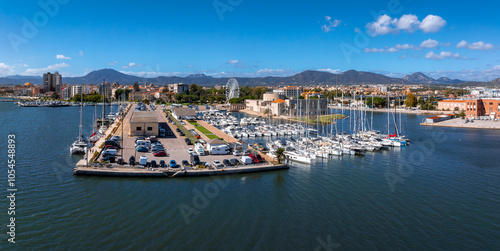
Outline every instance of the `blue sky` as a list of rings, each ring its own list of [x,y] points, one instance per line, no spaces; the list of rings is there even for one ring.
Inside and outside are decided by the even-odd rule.
[[[435,78],[443,76],[468,80],[490,80],[500,77],[500,19],[496,18],[500,4],[496,1],[458,1],[450,2],[405,0],[371,1],[311,1],[307,2],[246,0],[172,1],[109,1],[41,0],[50,4],[48,9],[34,1],[20,0],[15,2],[5,1],[0,2],[0,76],[14,75],[40,75],[44,72],[57,70],[65,76],[81,76],[93,70],[112,68],[125,73],[141,76],[176,75],[181,76],[194,73],[203,73],[214,76],[287,76],[306,70],[323,70],[337,73],[351,69],[375,72],[399,77],[419,70]]]

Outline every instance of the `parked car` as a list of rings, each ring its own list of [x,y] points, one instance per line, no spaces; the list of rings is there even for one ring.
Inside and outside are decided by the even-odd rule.
[[[158,152],[154,152],[153,155],[153,156],[157,157],[161,157],[166,156],[166,152],[164,151],[156,151]]]
[[[176,128],[177,133],[178,132],[181,132],[180,128]]]
[[[181,130],[179,133],[180,136],[185,136],[185,135]]]
[[[116,148],[120,148],[120,147],[119,143],[113,140],[106,140],[104,143],[105,147],[107,145],[112,145],[118,147]]]
[[[183,167],[187,167],[190,166],[189,162],[186,160],[182,160],[182,165]]]
[[[260,154],[256,154],[255,156],[259,162],[260,163],[265,162],[265,161]]]
[[[234,150],[233,153],[234,156],[240,156],[241,154],[242,153],[238,150]]]
[[[177,166],[176,161],[175,160],[171,160],[170,163],[170,167],[172,168],[176,168]]]
[[[106,149],[118,149],[118,147],[114,145],[107,145],[103,148]]]
[[[160,160],[159,165],[159,166],[163,168],[164,166],[165,168],[165,161],[164,160]]]
[[[161,145],[157,145],[155,146],[154,146],[150,149],[152,149],[152,151],[160,150],[164,150],[163,146]]]
[[[146,147],[140,146],[141,147],[137,147],[136,150],[138,152],[147,152],[150,150]]]
[[[195,166],[200,164],[200,160],[198,155],[194,154],[191,154],[190,158],[191,162],[192,165]]]
[[[137,142],[139,140],[145,140],[145,137],[141,136],[137,136],[139,137],[136,137],[135,142]]]
[[[222,163],[218,160],[214,160],[212,163],[215,168],[220,168],[224,167]]]
[[[188,150],[187,150],[189,154],[193,154],[194,152],[193,148],[188,148]]]
[[[224,159],[223,162],[224,165],[228,167],[228,166],[232,166],[232,164],[228,159]]]
[[[231,159],[230,161],[233,166],[239,165],[241,163],[237,160],[239,159]]]
[[[111,140],[120,141],[122,140],[120,136],[114,136],[110,138]]]
[[[241,163],[246,164],[244,165],[252,164],[252,159],[250,157],[246,156],[242,156],[241,159]]]
[[[250,157],[253,163],[260,163],[256,156],[250,153],[249,152],[248,157]]]
[[[139,163],[141,165],[146,165],[147,163],[147,156],[140,156]]]
[[[187,145],[192,145],[191,139],[190,141],[187,137],[185,141]]]
[[[133,156],[132,155],[129,159],[129,164],[131,165],[135,165],[136,164],[135,161],[135,157]]]
[[[153,168],[157,167],[157,162],[155,160],[151,160],[150,164],[152,168],[153,166]]]

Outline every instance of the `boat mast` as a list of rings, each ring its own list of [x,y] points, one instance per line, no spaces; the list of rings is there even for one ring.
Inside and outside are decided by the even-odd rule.
[[[341,107],[342,111],[341,109],[342,115],[341,115],[342,117],[342,136],[344,133],[344,91],[342,88],[342,96]]]
[[[79,134],[82,140],[83,140],[83,135],[82,120],[82,115],[83,99],[83,91],[81,95],[80,111],[80,121],[79,130]]]
[[[388,130],[388,137],[390,134],[390,104],[389,89],[387,92],[387,98],[388,96],[387,103],[387,111],[388,117],[387,115],[388,122],[387,126]]]
[[[371,108],[371,131],[373,131],[373,108],[374,110],[373,104],[374,98],[372,95],[371,99],[372,103]]]

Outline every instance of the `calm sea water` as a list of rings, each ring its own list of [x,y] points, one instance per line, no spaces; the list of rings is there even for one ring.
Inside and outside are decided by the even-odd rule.
[[[0,106],[1,160],[6,165],[6,142],[8,133],[15,133],[17,140],[17,198],[16,245],[8,244],[6,233],[0,243],[0,249],[101,250],[139,249],[212,250],[309,250],[328,247],[340,250],[500,250],[500,153],[499,149],[500,131],[420,127],[423,116],[404,115],[403,130],[413,140],[409,147],[367,154],[363,157],[346,156],[327,160],[319,160],[310,166],[291,164],[289,170],[236,176],[180,179],[157,179],[82,177],[73,176],[72,170],[79,158],[70,156],[68,148],[78,133],[79,107],[53,108],[21,108],[12,103],[1,102]],[[7,232],[7,193],[4,188],[0,213],[4,232]],[[374,127],[384,132],[387,130],[387,114],[374,114]],[[90,132],[94,107],[84,107],[85,131]],[[2,168],[5,172],[0,176],[2,187],[7,188],[7,168]]]

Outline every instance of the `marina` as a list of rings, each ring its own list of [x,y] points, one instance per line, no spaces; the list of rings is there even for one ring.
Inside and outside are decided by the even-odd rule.
[[[18,223],[30,228],[23,236],[25,248],[52,248],[85,245],[90,248],[116,248],[116,238],[147,235],[172,236],[166,239],[161,238],[153,245],[150,240],[140,238],[119,247],[135,249],[170,247],[181,245],[189,249],[205,245],[219,245],[222,249],[238,246],[248,238],[260,239],[263,244],[252,244],[250,248],[280,247],[306,249],[317,244],[316,238],[330,234],[332,242],[338,242],[346,249],[365,249],[369,247],[384,249],[412,247],[418,249],[486,249],[496,245],[498,233],[494,231],[499,213],[495,203],[499,188],[496,147],[499,130],[477,130],[461,128],[422,127],[418,124],[428,116],[402,115],[411,145],[377,152],[366,152],[364,156],[349,155],[311,160],[311,164],[287,162],[288,169],[264,172],[177,178],[119,177],[73,175],[74,166],[82,159],[82,155],[70,155],[68,150],[79,132],[79,107],[60,109],[56,114],[52,108],[25,109],[14,104],[4,102],[2,111],[14,120],[6,122],[18,138],[19,156],[37,156],[30,158],[19,158],[19,178],[24,183],[23,192],[36,199],[23,201],[23,214]],[[204,240],[204,231],[195,231],[188,235],[178,226],[216,231],[228,236],[243,226],[254,234]],[[94,106],[83,106],[83,135],[92,135]],[[374,129],[387,132],[387,115],[382,113],[374,113]],[[179,208],[182,204],[199,211],[199,215],[190,217],[188,226]],[[261,230],[280,226],[272,231],[289,230],[283,232],[283,239],[277,239]],[[244,138],[250,147],[257,143],[265,145],[269,137]],[[453,236],[436,233],[435,229],[472,237],[458,240]],[[316,222],[314,231],[299,231],[305,222]],[[205,197],[209,201],[201,211],[195,207],[194,198],[200,201]],[[395,183],[392,191],[385,177],[395,177],[405,181]],[[33,117],[39,118],[41,124],[34,129],[28,126]],[[55,234],[66,236],[62,240],[50,239]],[[186,149],[178,152],[187,156],[188,146],[180,139]],[[158,215],[173,216],[168,220],[159,220]],[[423,160],[413,158],[418,153],[425,153]],[[46,229],[48,223],[56,224],[57,229]],[[97,235],[107,237],[89,243]],[[231,113],[238,119],[245,116],[241,113]],[[145,225],[155,225],[154,230],[144,229]],[[129,221],[128,218],[140,218],[141,222]],[[220,223],[213,226],[213,219],[221,219]],[[390,243],[393,238],[402,239],[397,243]],[[32,138],[33,130],[41,136]],[[415,230],[429,234],[415,235]],[[398,221],[375,220],[392,218]],[[148,203],[138,203],[137,197]],[[44,217],[34,217],[42,211]],[[293,134],[282,138],[290,140]],[[96,168],[105,171],[111,168]],[[210,197],[204,192],[207,187]],[[116,134],[121,135],[120,126]],[[404,170],[397,169],[404,164]],[[107,224],[111,219],[115,224]],[[57,121],[70,121],[64,124]],[[349,128],[346,122],[343,129]]]
[[[238,161],[233,165],[224,165],[217,167],[213,165],[214,161],[225,159],[235,159],[234,156],[215,155],[202,153],[199,157],[202,166],[192,163],[188,165],[180,164],[192,158],[189,150],[194,148],[183,142],[181,134],[173,128],[173,124],[168,122],[165,114],[162,109],[150,108],[143,111],[143,105],[130,104],[124,111],[107,129],[102,136],[75,166],[74,175],[120,176],[125,177],[190,177],[235,174],[280,170],[289,168],[286,164],[280,164],[267,161],[247,164]],[[136,133],[132,125],[134,113],[142,116],[141,124],[154,120],[156,124],[161,123],[162,129],[174,133],[171,137],[155,137],[157,143],[163,148],[163,156],[146,148],[146,152],[138,152],[136,137],[132,134]],[[107,158],[108,150],[103,147],[108,140],[114,136],[120,136],[119,144],[123,145],[116,150],[117,154],[113,154],[112,158]],[[139,158],[147,159],[146,163],[133,164],[131,160],[139,160]],[[147,118],[141,115],[150,113]],[[230,140],[226,137],[231,142],[236,142],[234,138]],[[216,134],[223,136],[219,130]],[[172,166],[172,161],[177,164]],[[129,163],[123,163],[126,159]],[[119,157],[117,161],[114,156]]]

